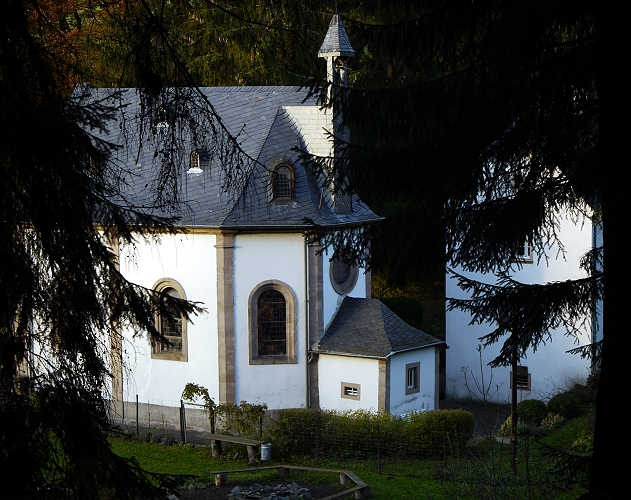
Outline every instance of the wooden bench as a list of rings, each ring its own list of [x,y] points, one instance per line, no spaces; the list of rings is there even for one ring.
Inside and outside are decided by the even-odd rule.
[[[211,443],[212,454],[216,457],[220,455],[222,450],[221,446],[221,442],[227,442],[245,445],[247,449],[248,459],[248,463],[255,463],[258,454],[256,449],[264,442],[234,436],[212,433],[204,433],[199,436],[201,437],[210,439]]]

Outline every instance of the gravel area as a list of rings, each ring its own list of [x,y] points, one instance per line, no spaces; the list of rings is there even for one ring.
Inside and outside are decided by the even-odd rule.
[[[180,492],[177,496],[179,500],[225,500],[235,486],[238,485],[242,487],[249,487],[256,483],[262,486],[268,485],[274,487],[283,482],[281,481],[261,481],[257,482],[237,482],[219,487],[211,485],[204,489]],[[312,499],[313,500],[321,499],[339,492],[346,488],[342,486],[334,486],[323,484],[310,484],[299,482],[300,486],[308,489]]]

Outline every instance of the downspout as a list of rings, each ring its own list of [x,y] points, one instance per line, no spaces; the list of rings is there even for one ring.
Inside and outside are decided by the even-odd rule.
[[[308,240],[308,233],[305,232],[304,236],[305,246],[304,260],[305,286],[305,365],[306,387],[306,408],[311,408],[310,393],[310,366],[309,351],[310,327],[309,329],[310,321],[310,306],[309,259],[308,255],[309,251]]]

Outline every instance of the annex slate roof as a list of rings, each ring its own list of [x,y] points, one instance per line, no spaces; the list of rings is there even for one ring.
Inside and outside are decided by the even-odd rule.
[[[369,299],[345,297],[333,320],[319,343],[312,349],[314,352],[385,358],[392,354],[409,350],[434,346],[445,342],[407,324],[380,301],[376,299]]]
[[[352,47],[339,15],[335,14],[331,19],[329,27],[322,45],[319,50],[318,55],[320,56],[327,54],[348,57],[352,57],[355,53]]]
[[[244,153],[234,169],[227,170],[215,160],[219,155],[210,155],[200,174],[188,175],[190,151],[210,149],[216,154],[218,145],[206,143],[189,130],[180,132],[176,124],[168,127],[145,125],[141,131],[142,95],[138,89],[77,89],[74,94],[85,102],[100,102],[117,110],[105,129],[90,131],[97,137],[122,146],[113,153],[122,196],[113,200],[152,215],[179,217],[179,224],[189,227],[230,228],[308,228],[307,218],[315,224],[329,227],[360,224],[382,220],[355,196],[352,211],[347,213],[335,213],[329,190],[322,186],[302,161],[302,152],[326,157],[332,155],[332,143],[325,132],[332,129],[331,111],[322,109],[308,94],[308,90],[289,86],[264,87],[227,87],[199,89],[220,118],[227,131],[236,139]],[[167,148],[161,140],[160,134],[178,133],[181,150],[167,153],[177,155],[178,170],[166,185],[176,186],[178,202],[176,207],[156,203],[156,190],[166,174],[159,163]],[[278,163],[289,163],[294,169],[294,199],[286,203],[274,203],[271,197],[271,172]],[[196,106],[208,106],[204,101]]]

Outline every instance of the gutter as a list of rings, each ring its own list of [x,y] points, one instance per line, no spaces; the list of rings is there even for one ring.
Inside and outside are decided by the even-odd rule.
[[[435,347],[446,343],[443,341],[439,341],[430,344],[393,351],[384,356],[363,354],[359,353],[352,353],[336,351],[320,350],[314,351],[310,351],[318,354],[325,354],[343,356],[352,357],[356,357],[372,359],[387,359],[391,357],[396,354],[407,352],[415,350],[422,349],[429,347]]]
[[[311,408],[310,391],[310,362],[309,355],[310,347],[309,343],[310,335],[310,293],[309,286],[310,288],[309,277],[309,252],[307,235],[305,232],[304,245],[304,258],[305,302],[305,354],[306,398],[306,408]]]

